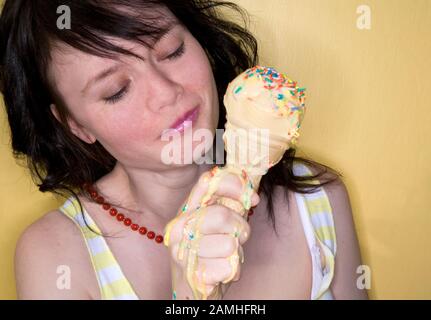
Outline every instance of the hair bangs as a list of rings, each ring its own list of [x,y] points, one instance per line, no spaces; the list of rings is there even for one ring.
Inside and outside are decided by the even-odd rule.
[[[120,54],[133,56],[138,58],[142,58],[131,51],[112,43],[111,39],[122,39],[138,43],[148,48],[153,48],[157,41],[172,29],[178,22],[175,16],[166,14],[167,8],[157,1],[144,1],[134,0],[130,1],[120,0],[99,0],[97,1],[66,1],[61,3],[70,7],[70,18],[71,24],[69,29],[61,29],[56,25],[59,18],[59,13],[43,14],[40,19],[44,23],[41,27],[45,29],[49,37],[48,41],[52,47],[56,47],[56,42],[62,43],[84,52],[106,58],[115,58]]]

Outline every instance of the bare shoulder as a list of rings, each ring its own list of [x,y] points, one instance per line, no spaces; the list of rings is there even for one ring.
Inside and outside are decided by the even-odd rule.
[[[339,227],[341,228],[341,232],[346,222],[349,226],[353,222],[352,211],[351,207],[350,200],[347,188],[345,184],[341,178],[333,173],[328,171],[322,174],[318,179],[321,182],[331,181],[323,186],[324,191],[327,195],[333,212],[334,220],[338,220]],[[319,169],[314,166],[307,166],[312,172],[314,174],[318,173]]]
[[[331,287],[336,299],[367,299],[367,293],[365,289],[358,288],[357,280],[360,275],[357,272],[358,267],[362,265],[361,256],[352,210],[351,203],[347,187],[341,178],[329,172],[323,175],[321,181],[328,179],[333,181],[323,186],[329,200],[331,206],[335,226],[337,249],[335,260],[335,269],[334,278]],[[312,168],[314,174],[316,170]]]
[[[23,299],[89,299],[88,286],[88,280],[91,284],[91,275],[88,271],[91,267],[85,244],[79,230],[70,219],[57,209],[47,213],[25,229],[17,243],[15,253],[15,274],[18,298]]]

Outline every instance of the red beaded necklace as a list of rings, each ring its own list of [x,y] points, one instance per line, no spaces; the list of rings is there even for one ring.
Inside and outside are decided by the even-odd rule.
[[[141,235],[145,236],[146,235],[148,239],[153,240],[159,244],[163,243],[163,236],[159,234],[158,235],[153,231],[149,231],[145,226],[141,226],[133,222],[130,218],[126,217],[123,213],[121,213],[109,203],[105,201],[105,199],[101,196],[98,193],[90,183],[84,183],[83,187],[88,193],[92,199],[102,206],[103,209],[109,213],[112,217],[117,219],[118,222],[122,223],[126,226],[131,228],[132,231],[138,231]],[[254,213],[252,207],[249,211],[247,221],[249,221],[249,217]]]

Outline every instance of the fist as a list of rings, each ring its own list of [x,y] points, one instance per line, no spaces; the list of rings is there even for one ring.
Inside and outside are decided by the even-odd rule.
[[[209,183],[214,178],[210,172],[206,172],[199,179],[176,218],[165,227],[165,244],[169,247],[172,261],[180,273],[187,276],[187,280],[190,286],[205,296],[209,296],[218,284],[240,280],[240,263],[243,259],[243,252],[242,245],[249,239],[251,230],[249,225],[245,218],[233,210],[217,202],[222,198],[229,198],[234,200],[241,201],[244,191],[244,184],[236,174],[227,173],[220,175],[216,191],[210,189],[215,187]],[[256,206],[260,199],[254,189],[251,193],[251,205]],[[203,205],[202,200],[208,193],[212,195]]]

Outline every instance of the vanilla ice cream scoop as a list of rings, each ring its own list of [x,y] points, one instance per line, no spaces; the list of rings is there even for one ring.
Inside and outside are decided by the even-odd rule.
[[[279,162],[285,152],[296,143],[299,136],[298,132],[304,116],[305,108],[305,88],[298,87],[296,82],[290,79],[284,74],[278,72],[274,69],[269,67],[256,66],[247,70],[235,78],[228,86],[224,99],[227,115],[227,121],[225,127],[224,139],[227,156],[227,166],[233,166],[245,169],[252,179],[256,190],[260,177],[264,175],[270,167]],[[245,159],[245,163],[239,163],[240,158]]]

